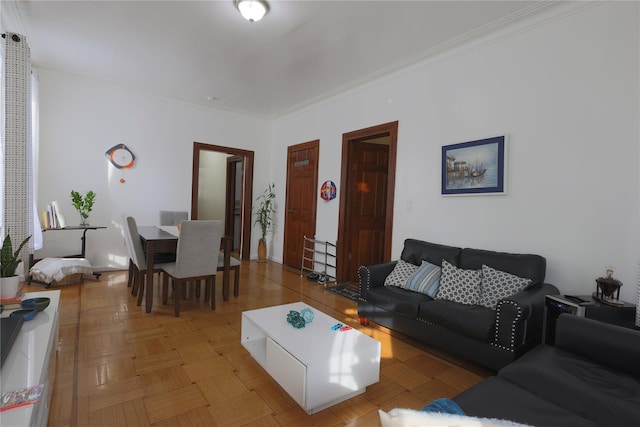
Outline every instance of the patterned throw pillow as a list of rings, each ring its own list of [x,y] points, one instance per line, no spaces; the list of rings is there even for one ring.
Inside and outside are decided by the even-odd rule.
[[[423,260],[421,265],[407,280],[402,286],[403,288],[428,295],[433,298],[437,292],[440,284],[441,272],[441,268],[438,266]]]
[[[499,300],[507,298],[525,289],[532,284],[532,280],[524,278],[505,272],[494,269],[486,265],[482,265],[482,271],[483,277],[481,287],[480,305],[490,308],[495,310]]]
[[[467,305],[475,305],[479,304],[482,278],[482,270],[469,270],[461,269],[451,264],[443,259],[442,266],[442,274],[439,289],[435,299],[447,300]]]
[[[386,277],[384,282],[384,286],[396,286],[401,287],[407,280],[418,268],[416,265],[406,262],[400,258],[396,264],[392,272]]]

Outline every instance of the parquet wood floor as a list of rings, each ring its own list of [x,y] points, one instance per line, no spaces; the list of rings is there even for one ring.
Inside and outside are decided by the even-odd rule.
[[[300,277],[299,271],[272,262],[262,263],[244,261],[241,267],[240,296],[224,302],[221,293],[221,277],[217,278],[217,308],[213,312],[205,302],[189,298],[182,305],[181,318],[174,317],[172,299],[166,307],[161,304],[159,287],[157,282],[153,312],[148,314],[137,303],[126,286],[127,272],[106,272],[99,280],[85,279],[83,284],[61,286],[60,327],[55,382],[48,426],[242,426],[380,426],[377,409],[389,410],[395,407],[420,408],[433,399],[453,396],[479,382],[490,373],[444,357],[402,336],[395,336],[388,330],[374,324],[370,327],[359,326],[356,303],[325,290],[324,286]],[[240,344],[241,311],[297,301],[302,301],[382,342],[380,382],[369,387],[363,394],[313,415],[307,415],[251,357]],[[26,291],[41,291],[41,287],[32,284]]]

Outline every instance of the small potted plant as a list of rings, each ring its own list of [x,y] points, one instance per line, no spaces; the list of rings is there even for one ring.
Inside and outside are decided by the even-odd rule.
[[[31,236],[26,237],[15,252],[14,252],[10,235],[7,233],[0,250],[0,299],[10,299],[15,297],[19,283],[19,276],[15,274],[17,267],[21,261],[20,257],[20,253],[22,249],[27,243]]]
[[[81,226],[88,226],[89,224],[87,220],[89,216],[89,212],[91,212],[95,201],[96,193],[90,189],[84,197],[77,191],[71,190],[71,195],[72,203],[75,209],[79,212],[81,219]]]
[[[275,212],[275,194],[274,190],[275,186],[273,183],[269,183],[267,188],[256,200],[260,203],[255,211],[256,218],[254,223],[260,227],[261,235],[258,248],[258,262],[266,262],[267,255],[266,238],[267,234],[272,231],[273,219],[273,215]]]

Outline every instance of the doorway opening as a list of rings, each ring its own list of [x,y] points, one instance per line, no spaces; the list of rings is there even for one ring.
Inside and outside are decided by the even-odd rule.
[[[233,251],[239,254],[240,258],[248,260],[250,255],[254,152],[241,149],[194,142],[193,151],[191,218],[195,220],[199,219],[222,220],[225,224],[225,235],[233,237]]]
[[[340,202],[338,229],[336,279],[340,282],[358,282],[357,272],[359,265],[369,265],[389,261],[391,257],[397,142],[398,122],[396,121],[343,134],[342,153]]]

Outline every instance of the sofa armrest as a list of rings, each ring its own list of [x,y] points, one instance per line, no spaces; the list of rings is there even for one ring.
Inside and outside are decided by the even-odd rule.
[[[372,288],[384,286],[385,279],[393,270],[397,262],[397,261],[386,262],[386,263],[364,266],[360,266],[358,269],[358,273],[360,285],[360,297],[366,300],[368,290]]]
[[[544,312],[545,296],[551,294],[556,294],[560,291],[552,284],[542,284],[524,290],[498,302],[496,309],[496,317],[494,345],[509,350],[513,350],[519,346],[533,340],[537,343],[541,342],[542,328]]]
[[[562,349],[632,375],[640,376],[640,331],[595,320],[561,313],[557,321],[556,326],[555,347]]]

